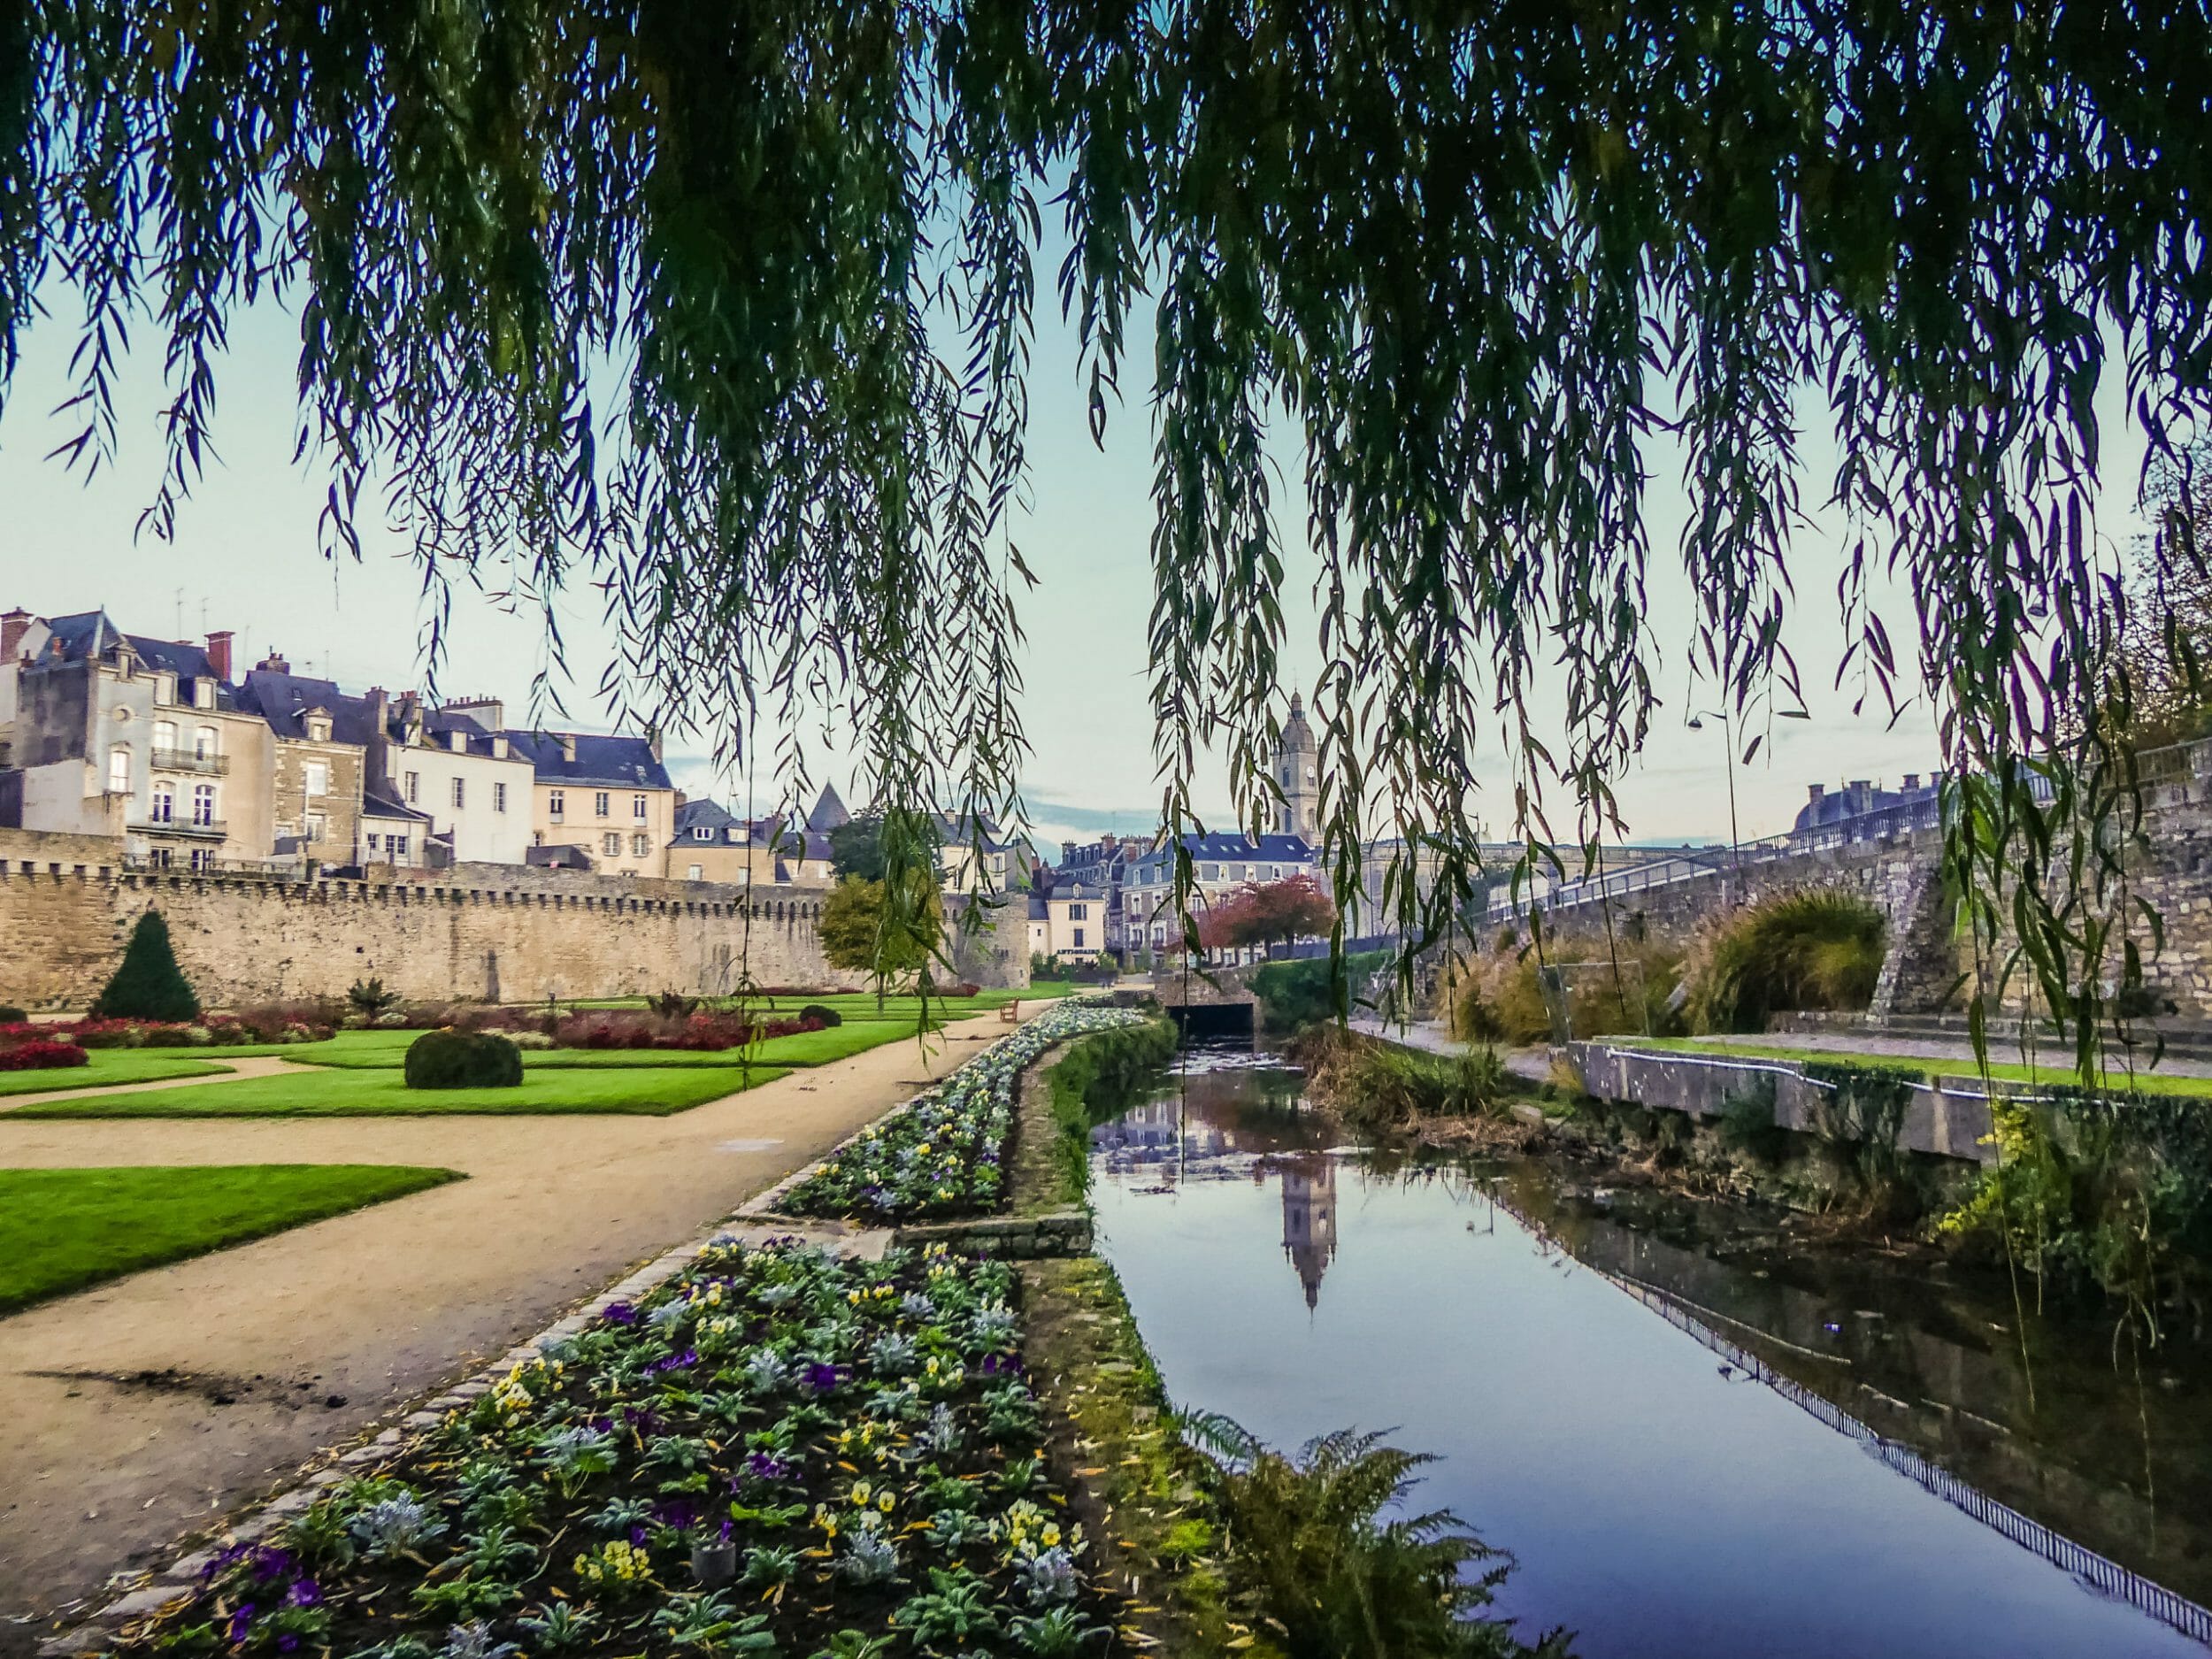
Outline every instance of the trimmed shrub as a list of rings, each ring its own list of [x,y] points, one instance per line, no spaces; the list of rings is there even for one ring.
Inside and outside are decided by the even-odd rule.
[[[441,1089],[516,1087],[524,1080],[520,1050],[511,1039],[496,1033],[442,1031],[424,1033],[409,1046],[404,1063],[405,1085],[410,1088]]]
[[[27,1022],[27,1013],[20,1008],[9,1005],[0,1005],[0,1025],[20,1024]]]
[[[1783,1010],[1857,1010],[1868,1006],[1880,973],[1886,933],[1886,918],[1871,901],[1839,887],[1809,887],[1763,898],[1732,913],[1701,934],[1685,967],[1686,1008],[1694,1028],[1701,1032],[1763,1032],[1771,1013]]]
[[[797,1011],[797,1018],[803,1023],[812,1021],[818,1029],[841,1025],[843,1018],[838,1010],[819,1003],[808,1003]]]
[[[533,1051],[550,1050],[557,1047],[555,1039],[544,1032],[534,1030],[519,1030],[503,1034],[518,1049]]]
[[[82,1066],[88,1064],[89,1056],[86,1049],[73,1043],[41,1038],[27,1041],[0,1049],[0,1071],[17,1071]]]
[[[119,967],[89,1011],[96,1018],[133,1018],[191,1024],[199,1020],[201,1010],[197,999],[176,963],[166,923],[158,911],[150,909],[140,917]]]

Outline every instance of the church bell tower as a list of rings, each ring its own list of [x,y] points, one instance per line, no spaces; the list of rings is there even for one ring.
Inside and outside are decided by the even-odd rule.
[[[1279,833],[1301,836],[1311,843],[1317,842],[1320,798],[1317,742],[1305,718],[1301,696],[1294,692],[1277,749],[1274,774],[1282,796],[1274,827]]]

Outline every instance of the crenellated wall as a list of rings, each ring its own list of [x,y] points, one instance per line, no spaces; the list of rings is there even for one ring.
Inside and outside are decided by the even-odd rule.
[[[742,888],[465,864],[419,879],[297,880],[271,876],[123,871],[118,841],[0,830],[0,1002],[42,1008],[82,1006],[105,983],[140,913],[157,907],[167,920],[180,964],[209,1006],[342,993],[357,979],[374,976],[407,998],[526,1000],[676,991],[727,993],[747,974],[757,985],[827,986],[850,981],[823,961],[815,925],[827,887],[792,886],[757,895]]]

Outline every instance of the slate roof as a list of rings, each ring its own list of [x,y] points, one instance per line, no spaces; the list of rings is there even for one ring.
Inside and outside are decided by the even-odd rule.
[[[571,844],[553,844],[549,845],[533,845],[526,849],[526,864],[530,866],[570,868],[588,872],[595,868],[589,856],[582,848]]]
[[[373,791],[366,791],[364,795],[362,811],[363,817],[417,822],[426,824],[434,822],[431,816],[389,795]]]
[[[1179,839],[1194,860],[1309,864],[1314,856],[1312,846],[1302,836],[1270,833],[1256,837],[1241,833],[1210,832],[1205,833],[1187,833]],[[1171,856],[1171,847],[1164,844],[1143,856],[1140,862],[1163,861]]]
[[[71,661],[106,659],[126,641],[140,662],[152,670],[173,672],[182,681],[211,680],[218,686],[218,707],[230,708],[227,688],[217,676],[203,646],[122,633],[103,609],[43,619],[53,641],[60,645],[63,659]]]
[[[653,757],[651,740],[640,736],[546,733],[510,729],[504,733],[513,753],[532,763],[538,779],[546,782],[669,789],[674,787],[663,762]],[[563,745],[565,738],[572,738],[575,758],[568,760]]]
[[[826,783],[806,821],[806,827],[810,831],[826,833],[851,822],[851,815],[833,786]]]
[[[305,739],[304,716],[318,707],[331,717],[333,740],[366,748],[374,735],[371,706],[365,699],[343,694],[334,681],[257,667],[248,672],[236,693],[236,706],[243,711],[258,714],[278,737]]]

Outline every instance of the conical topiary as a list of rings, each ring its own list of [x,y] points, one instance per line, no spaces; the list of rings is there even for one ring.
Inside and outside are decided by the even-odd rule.
[[[91,1009],[94,1018],[141,1019],[180,1023],[196,1023],[201,1012],[197,1000],[176,962],[165,921],[157,910],[150,910],[140,916],[120,964]]]

